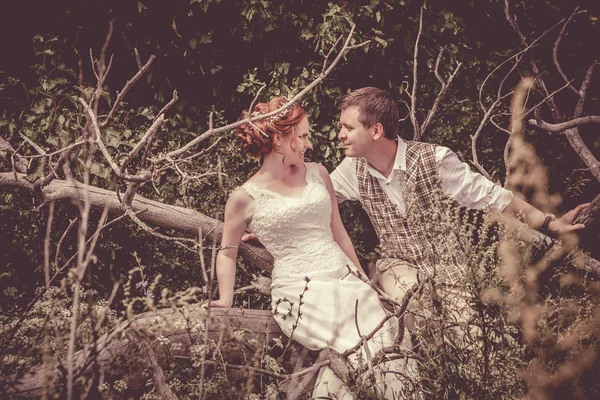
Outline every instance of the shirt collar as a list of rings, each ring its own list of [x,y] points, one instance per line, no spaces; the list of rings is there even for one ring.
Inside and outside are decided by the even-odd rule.
[[[394,171],[406,171],[406,156],[407,144],[402,138],[397,138],[397,149],[395,157],[394,165],[390,177],[394,174]],[[373,176],[380,179],[388,179],[388,177],[385,177],[378,171],[369,164],[367,164],[368,168],[368,172]]]

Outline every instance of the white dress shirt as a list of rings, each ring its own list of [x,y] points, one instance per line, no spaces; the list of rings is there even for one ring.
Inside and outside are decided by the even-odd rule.
[[[456,154],[446,147],[435,146],[435,159],[439,169],[439,175],[442,191],[461,205],[473,209],[485,209],[500,212],[510,203],[513,197],[512,192],[495,184],[480,174],[473,172],[467,164],[460,161]],[[368,163],[368,172],[376,178],[384,192],[403,214],[405,212],[405,204],[403,198],[403,189],[406,170],[406,155],[407,145],[404,140],[399,139],[392,173],[387,178]],[[330,175],[335,191],[338,203],[348,200],[360,200],[359,192],[355,166],[356,158],[346,157]]]

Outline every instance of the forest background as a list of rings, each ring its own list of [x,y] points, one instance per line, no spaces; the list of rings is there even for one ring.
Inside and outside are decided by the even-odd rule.
[[[528,43],[541,36],[506,80],[511,64],[488,77],[494,69],[524,48],[505,11],[505,1],[431,1],[424,3],[416,1],[339,1],[329,2],[269,0],[77,1],[5,1],[2,7],[6,23],[0,25],[0,137],[23,157],[40,152],[29,141],[50,153],[77,141],[86,113],[77,97],[92,96],[98,84],[91,61],[114,55],[97,104],[99,116],[108,113],[125,84],[154,55],[153,63],[115,110],[114,121],[101,129],[104,143],[117,162],[131,152],[176,94],[176,100],[165,113],[165,122],[147,150],[150,158],[176,150],[211,128],[235,122],[243,109],[247,109],[257,94],[262,101],[276,95],[294,96],[320,75],[326,55],[334,48],[329,64],[336,55],[335,44],[356,26],[350,44],[368,43],[347,53],[327,76],[301,100],[311,117],[315,147],[308,157],[332,170],[343,158],[343,149],[337,139],[337,104],[346,92],[366,85],[387,89],[406,112],[401,134],[406,140],[415,138],[413,119],[425,121],[443,85],[435,72],[451,82],[421,140],[447,146],[502,185],[506,179],[505,149],[510,118],[509,97],[495,108],[496,119],[480,125],[486,114],[480,107],[480,96],[489,107],[502,84],[507,94],[526,75],[543,81],[550,92],[563,88],[553,99],[567,120],[579,101],[578,89],[599,58],[600,6],[593,0],[575,2],[543,0],[510,2],[510,10]],[[11,340],[2,342],[2,375],[6,377],[42,362],[42,354],[58,355],[68,341],[73,292],[69,261],[79,247],[77,229],[68,229],[82,212],[72,201],[46,202],[39,186],[16,188],[5,179],[0,187],[0,319]],[[92,305],[109,298],[104,325],[117,321],[126,312],[141,313],[168,296],[198,288],[194,302],[214,293],[206,279],[210,273],[210,251],[204,253],[208,274],[201,269],[199,256],[155,234],[182,236],[181,231],[153,226],[150,233],[129,217],[104,228],[93,251],[93,261],[80,282],[90,309],[81,311],[81,322],[95,318]],[[219,219],[228,195],[258,169],[259,163],[242,155],[231,130],[207,137],[189,153],[205,152],[187,163],[184,175],[166,168],[152,183],[135,188],[139,195]],[[567,135],[537,128],[530,123],[523,132],[549,173],[546,194],[560,194],[560,201],[552,197],[552,211],[560,213],[591,200],[600,192],[598,164],[582,158]],[[377,253],[377,240],[364,213],[357,204],[344,204],[340,211],[365,268]],[[76,152],[70,152],[70,163],[77,178],[89,170],[89,185],[125,194],[129,186],[118,178],[104,156],[94,156],[87,168]],[[166,373],[172,391],[183,397],[193,394],[189,367],[174,362]],[[157,388],[129,388],[125,378],[104,387],[104,397],[150,396]],[[600,154],[597,124],[579,125],[579,136],[595,160]],[[237,282],[244,287],[265,272],[248,258],[240,259]],[[591,80],[585,96],[584,115],[600,115],[599,80]],[[49,172],[49,164],[35,157],[28,162],[28,182],[40,182]],[[579,247],[600,259],[598,228],[588,228]],[[266,309],[268,303],[262,294],[236,295],[236,307]],[[548,276],[548,288],[542,293],[553,301],[565,295]],[[55,303],[52,334],[33,335],[47,330],[46,305]],[[232,391],[231,397],[265,392],[266,384]],[[420,31],[416,93],[413,104],[415,42]],[[81,345],[105,331],[81,328]],[[3,174],[14,170],[14,156],[0,159]],[[91,227],[104,218],[102,206],[90,211]],[[537,120],[552,120],[552,109],[540,108]],[[598,386],[585,383],[582,398],[597,392]],[[203,392],[223,393],[223,382]],[[553,58],[553,49],[559,48],[560,72]],[[58,278],[48,285],[47,266]],[[545,98],[532,93],[531,105]],[[587,289],[580,290],[577,299],[584,302]],[[62,393],[59,384],[52,393]],[[561,74],[574,86],[572,91]],[[529,60],[536,60],[537,72]],[[137,296],[145,301],[130,302]]]

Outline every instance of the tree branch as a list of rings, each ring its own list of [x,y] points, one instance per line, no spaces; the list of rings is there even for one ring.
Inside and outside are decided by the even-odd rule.
[[[580,117],[583,112],[584,105],[585,99],[589,85],[590,85],[595,66],[600,64],[598,61],[594,61],[587,71],[581,85],[579,92],[579,98],[574,111],[573,116],[575,118]]]
[[[27,160],[21,157],[21,155],[17,154],[9,142],[4,139],[0,136],[0,157],[6,160],[10,159],[11,155],[15,154],[15,168],[16,172],[23,173],[27,173],[28,164]]]
[[[155,55],[151,55],[147,61],[130,80],[127,81],[126,84],[120,92],[118,92],[117,97],[109,113],[100,126],[102,127],[106,126],[115,113],[116,109],[127,93],[131,88],[148,70],[155,59]],[[139,60],[138,54],[136,48],[136,56]]]
[[[577,118],[564,122],[556,124],[552,124],[541,120],[530,119],[529,123],[534,126],[552,133],[558,133],[573,128],[588,124],[593,124],[600,123],[600,116],[586,116]]]
[[[219,241],[222,233],[222,223],[214,219],[204,215],[194,210],[162,203],[137,195],[132,202],[132,211],[138,214],[139,219],[148,224],[168,229],[175,229],[196,236],[199,228],[206,233],[208,240],[212,240],[215,234]],[[72,201],[81,199],[84,191],[88,192],[90,202],[93,208],[101,208],[108,206],[110,214],[122,214],[125,210],[116,193],[112,191],[91,186],[87,186],[75,181],[68,181],[56,179],[42,189],[42,197],[44,201]],[[273,260],[271,255],[256,241],[240,243],[240,256],[264,271],[271,272]],[[19,173],[16,179],[11,172],[0,173],[0,186],[20,187],[33,192],[34,188],[33,184],[24,179],[25,175]]]
[[[87,113],[88,118],[94,130],[96,142],[103,155],[117,176],[127,181],[136,182],[144,182],[151,179],[151,173],[148,171],[142,171],[135,175],[130,175],[122,172],[121,168],[117,165],[108,151],[102,140],[100,128],[97,121],[96,116],[93,111],[85,101],[83,98],[79,98],[80,103],[83,105],[84,109]]]
[[[569,80],[563,71],[558,60],[558,48],[561,41],[566,31],[567,26],[576,14],[578,14],[579,6],[577,6],[568,18],[564,24],[554,44],[553,49],[553,60],[558,72],[563,79],[568,85],[569,89],[579,96],[579,93],[571,83],[571,80]]]
[[[422,32],[422,28],[423,14],[424,7],[422,4],[420,10],[419,23],[419,27],[415,43],[413,57],[413,84],[411,98],[411,110],[410,115],[411,121],[413,125],[413,140],[416,141],[420,140],[422,134],[416,113],[417,101],[418,71],[418,49],[420,37]]]

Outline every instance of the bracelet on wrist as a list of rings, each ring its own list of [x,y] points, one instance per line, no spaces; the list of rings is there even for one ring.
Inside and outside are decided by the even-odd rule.
[[[547,236],[553,237],[553,232],[549,231],[549,226],[552,221],[556,220],[556,216],[550,213],[546,213],[544,221],[542,225],[539,230],[539,232]]]

